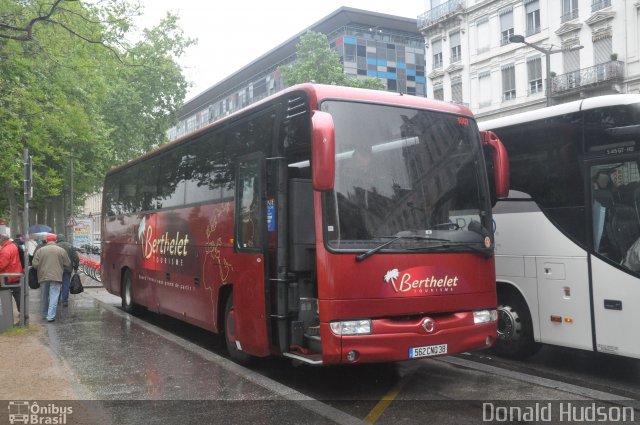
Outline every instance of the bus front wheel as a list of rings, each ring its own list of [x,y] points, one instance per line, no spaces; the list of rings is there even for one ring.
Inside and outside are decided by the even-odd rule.
[[[500,301],[500,305],[498,308],[498,338],[492,348],[493,352],[502,357],[514,359],[524,359],[534,354],[540,349],[541,345],[535,342],[533,336],[533,327],[530,313],[525,302],[519,294],[507,293]]]
[[[236,320],[236,316],[233,301],[233,295],[230,295],[226,303],[225,313],[224,334],[227,350],[231,358],[238,363],[248,363],[251,358],[249,355],[241,351],[239,342],[236,338],[235,328]]]
[[[134,303],[132,297],[132,283],[131,274],[128,270],[124,272],[122,280],[121,297],[122,303],[122,307],[128,314],[136,315],[140,313],[141,309],[139,305]]]

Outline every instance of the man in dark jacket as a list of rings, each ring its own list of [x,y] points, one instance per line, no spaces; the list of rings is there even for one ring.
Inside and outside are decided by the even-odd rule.
[[[76,249],[68,242],[63,234],[57,234],[57,245],[63,248],[67,253],[71,261],[71,267],[65,267],[63,275],[62,286],[61,300],[63,307],[67,307],[68,303],[71,275],[72,271],[77,271],[79,264],[79,257]]]

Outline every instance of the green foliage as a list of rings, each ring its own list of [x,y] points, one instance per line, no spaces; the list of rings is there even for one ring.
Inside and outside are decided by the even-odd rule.
[[[100,187],[106,170],[143,153],[165,142],[167,130],[173,122],[186,93],[187,83],[176,61],[194,41],[185,37],[178,24],[178,18],[170,14],[155,27],[144,31],[138,42],[132,45],[125,44],[126,36],[132,29],[131,18],[139,13],[138,6],[126,0],[106,0],[91,3],[69,0],[62,0],[48,19],[38,21],[31,27],[29,39],[23,40],[17,37],[25,32],[13,28],[26,28],[33,19],[50,10],[54,3],[49,0],[1,0],[0,5],[0,150],[0,186],[22,192],[22,151],[26,146],[34,159],[34,205],[38,207],[53,197],[60,196],[69,184],[69,164],[73,157],[75,174],[74,189],[78,199]],[[5,191],[0,191],[0,215],[6,215]]]
[[[326,35],[318,32],[307,31],[301,38],[296,47],[297,59],[295,63],[280,68],[285,84],[290,86],[311,81],[322,84],[332,84],[346,86],[384,90],[385,87],[381,80],[373,78],[357,78],[346,75],[342,66],[339,55],[330,48]]]

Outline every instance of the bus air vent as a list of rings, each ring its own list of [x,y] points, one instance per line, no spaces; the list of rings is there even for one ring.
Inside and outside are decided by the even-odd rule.
[[[305,99],[301,96],[296,96],[298,97],[293,97],[288,100],[287,109],[287,114],[286,119],[290,119],[304,114],[307,112]]]

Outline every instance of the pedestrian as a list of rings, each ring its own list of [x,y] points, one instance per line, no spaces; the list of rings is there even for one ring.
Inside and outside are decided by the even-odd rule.
[[[19,253],[21,265],[24,271],[25,267],[25,261],[24,257],[25,249],[25,239],[23,235],[21,234],[16,234],[16,235],[13,240],[14,244],[19,248]]]
[[[21,264],[19,255],[20,255],[19,249],[15,243],[10,239],[9,235],[1,233],[0,236],[0,273],[23,273],[23,269]],[[20,302],[20,297],[21,291],[19,287],[11,289],[14,300],[19,312],[21,307]],[[10,277],[6,278],[6,283],[15,283],[20,282],[20,278],[16,276],[17,277]]]
[[[65,250],[71,261],[71,267],[67,268],[65,267],[63,274],[61,301],[63,307],[67,307],[68,303],[70,286],[71,275],[72,271],[77,272],[79,264],[79,257],[76,249],[68,242],[66,240],[65,236],[61,234],[57,234],[57,245]]]
[[[29,238],[26,242],[26,248],[28,253],[29,259],[29,264],[31,264],[33,260],[33,258],[35,251],[38,246],[38,244],[37,235],[33,234],[29,234]]]
[[[38,278],[41,288],[41,312],[48,322],[54,322],[56,315],[57,305],[61,290],[64,268],[71,268],[71,261],[65,250],[56,244],[56,235],[50,234],[46,236],[46,245],[36,250],[33,260],[32,265],[37,271]]]

